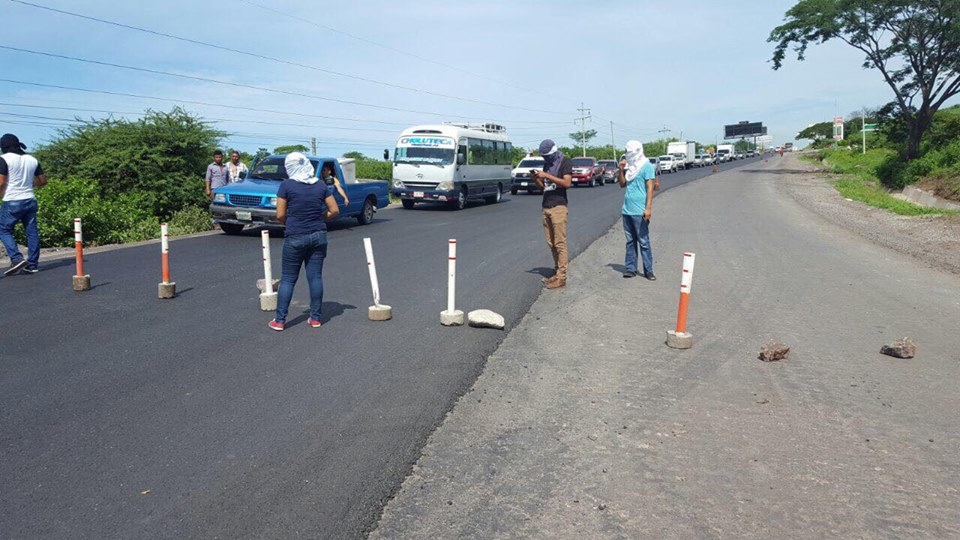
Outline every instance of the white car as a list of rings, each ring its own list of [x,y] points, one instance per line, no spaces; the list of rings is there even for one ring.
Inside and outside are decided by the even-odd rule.
[[[679,161],[675,159],[672,155],[663,155],[658,157],[658,172],[677,172],[679,168]]]
[[[543,170],[544,166],[544,158],[537,156],[529,156],[522,159],[518,165],[511,171],[511,185],[510,190],[511,194],[515,195],[521,190],[529,192],[540,190],[530,176],[530,171],[534,169]]]

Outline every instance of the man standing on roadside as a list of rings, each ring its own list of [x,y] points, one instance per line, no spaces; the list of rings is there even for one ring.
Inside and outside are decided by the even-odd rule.
[[[559,151],[554,141],[547,139],[540,144],[539,151],[544,160],[544,171],[532,170],[530,173],[538,187],[543,191],[542,212],[542,221],[548,246],[549,246],[555,263],[555,272],[553,276],[544,280],[548,289],[565,288],[568,263],[568,254],[566,234],[567,212],[567,190],[572,184],[572,162]]]
[[[621,161],[618,176],[618,184],[626,190],[622,213],[623,226],[626,238],[626,249],[624,278],[631,278],[638,275],[638,245],[643,264],[644,276],[649,280],[654,281],[652,250],[649,237],[649,225],[652,213],[653,191],[656,174],[653,166],[645,156],[643,145],[639,141],[631,140],[626,145],[626,153]]]
[[[14,134],[4,134],[0,140],[0,190],[3,202],[0,208],[0,239],[11,262],[11,266],[3,272],[6,277],[23,271],[27,273],[37,273],[40,251],[40,241],[37,223],[37,201],[34,194],[34,188],[45,185],[47,180],[39,163],[34,157],[25,153],[26,148]],[[26,260],[19,251],[13,232],[17,223],[23,223],[27,237],[28,255]]]
[[[212,190],[230,183],[228,168],[223,164],[223,152],[217,149],[213,155],[214,162],[208,165],[205,177],[206,189],[205,191],[207,196],[212,199],[213,195]]]
[[[233,150],[230,155],[230,161],[227,166],[229,178],[228,179],[229,183],[232,183],[241,181],[248,170],[246,165],[241,160],[240,152]]]

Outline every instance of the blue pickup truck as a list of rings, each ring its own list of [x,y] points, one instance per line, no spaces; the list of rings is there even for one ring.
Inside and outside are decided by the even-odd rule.
[[[287,178],[284,163],[285,155],[272,155],[262,159],[255,164],[244,179],[215,189],[210,207],[212,220],[227,234],[238,234],[248,225],[283,228],[282,224],[276,218],[276,196],[280,183]],[[331,167],[351,202],[346,206],[342,197],[334,189],[334,196],[340,208],[340,217],[355,217],[362,226],[372,222],[376,210],[389,205],[389,187],[387,181],[356,180],[354,160],[322,157],[309,157],[319,178],[323,166]]]

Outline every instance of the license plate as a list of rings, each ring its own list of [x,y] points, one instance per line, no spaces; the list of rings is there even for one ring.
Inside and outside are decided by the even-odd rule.
[[[521,182],[520,185],[522,187],[527,187],[528,185],[528,183],[526,182]]]
[[[424,192],[417,191],[413,193],[413,196],[416,198],[423,198],[424,196]]]
[[[239,211],[237,212],[236,213],[236,219],[243,221],[251,221],[252,219],[252,213],[250,212],[243,211]]]

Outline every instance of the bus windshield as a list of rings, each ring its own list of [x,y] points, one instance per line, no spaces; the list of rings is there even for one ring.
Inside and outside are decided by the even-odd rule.
[[[454,150],[451,148],[427,147],[397,147],[395,153],[395,163],[424,163],[440,165],[451,165],[454,161]]]

